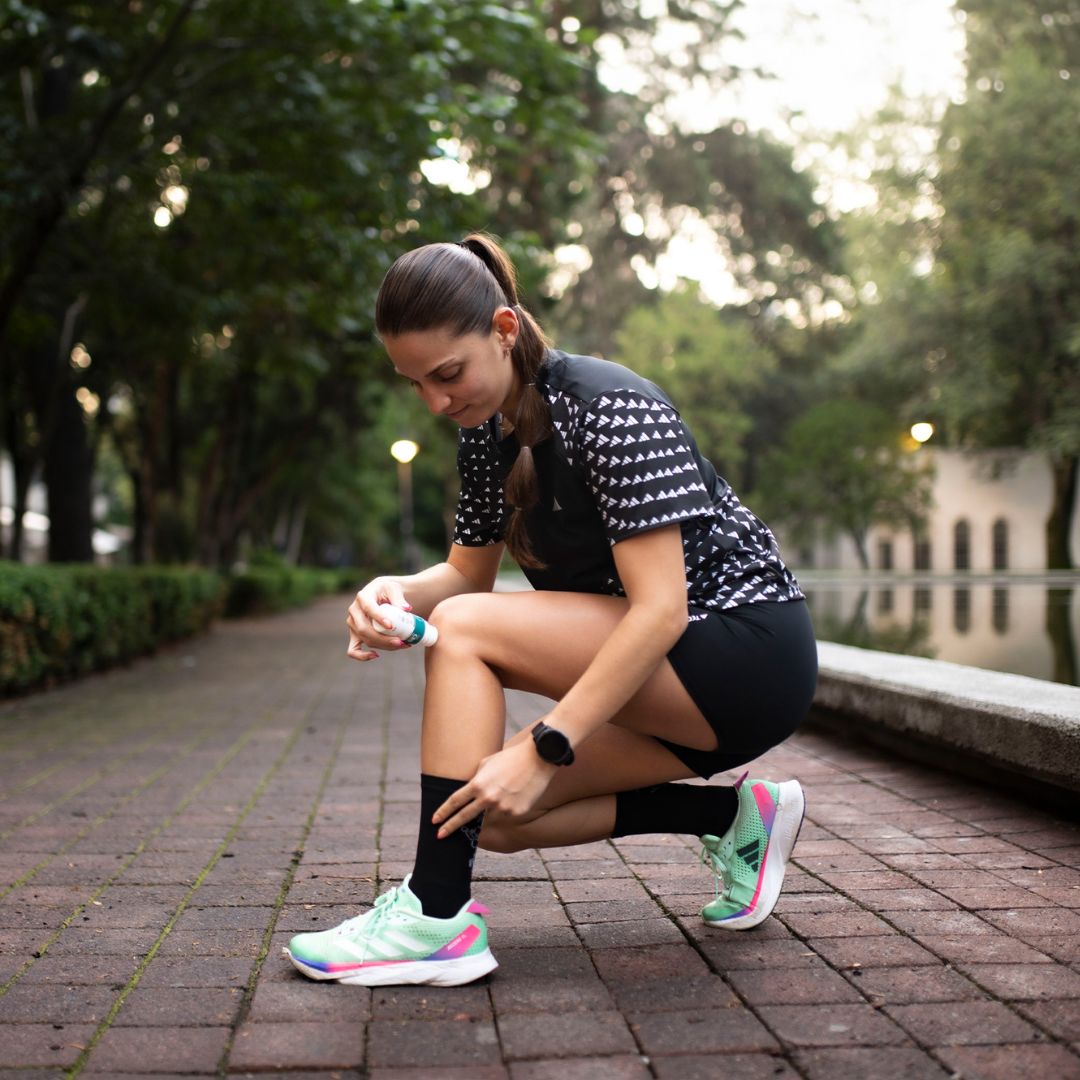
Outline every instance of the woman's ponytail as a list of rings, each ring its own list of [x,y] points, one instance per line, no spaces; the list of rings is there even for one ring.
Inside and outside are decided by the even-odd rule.
[[[520,450],[504,485],[505,501],[512,511],[505,528],[504,539],[513,558],[523,567],[543,568],[543,564],[533,552],[526,529],[525,513],[539,502],[539,484],[533,456],[533,447],[551,436],[551,415],[546,401],[536,385],[536,379],[550,344],[537,322],[518,302],[516,273],[509,258],[500,246],[486,234],[474,233],[465,238],[460,244],[481,259],[499,285],[518,318],[519,331],[510,356],[522,385],[514,416],[510,417]]]

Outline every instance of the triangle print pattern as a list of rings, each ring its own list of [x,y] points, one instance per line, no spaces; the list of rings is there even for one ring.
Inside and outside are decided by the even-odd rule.
[[[798,583],[784,565],[772,533],[739,499],[697,448],[677,411],[658,389],[620,366],[607,363],[599,374],[593,358],[554,354],[558,359],[538,383],[552,413],[552,437],[558,453],[543,455],[544,469],[561,470],[559,482],[576,484],[589,511],[559,508],[548,520],[545,548],[558,553],[561,535],[574,536],[574,549],[580,556],[583,533],[587,535],[595,575],[584,582],[570,555],[565,562],[554,559],[540,587],[581,589],[615,595],[624,594],[609,553],[614,544],[642,532],[673,524],[680,525],[690,608],[718,610],[764,600],[790,600],[803,598]],[[491,425],[459,431],[458,463],[461,485],[453,542],[467,546],[491,545],[502,540],[506,511],[501,479],[505,468]],[[555,476],[541,474],[542,489],[555,492]]]
[[[480,427],[460,430],[457,461],[461,486],[455,518],[454,542],[466,546],[485,546],[497,543],[502,539],[505,504],[502,485],[497,470],[498,452],[487,425]]]
[[[600,394],[583,414],[578,429],[577,452],[584,464],[586,477],[612,544],[636,533],[700,517],[711,519],[716,513],[691,450],[689,439],[681,420],[671,405],[627,389]]]

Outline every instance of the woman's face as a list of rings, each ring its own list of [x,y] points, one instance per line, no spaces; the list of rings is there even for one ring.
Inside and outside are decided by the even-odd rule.
[[[499,412],[512,414],[520,388],[520,381],[514,370],[509,354],[518,333],[518,320],[512,309],[503,306],[494,313],[491,332],[456,335],[445,329],[414,331],[383,337],[383,343],[398,373],[409,380],[432,414],[447,416],[464,428],[477,427]]]

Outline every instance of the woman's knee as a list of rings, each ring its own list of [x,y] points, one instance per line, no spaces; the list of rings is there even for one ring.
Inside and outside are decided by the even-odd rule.
[[[490,607],[491,594],[481,593],[464,593],[446,598],[437,604],[431,613],[430,621],[439,631],[438,648],[445,652],[461,649],[471,649],[474,644],[483,640],[483,628],[486,614],[485,609]]]

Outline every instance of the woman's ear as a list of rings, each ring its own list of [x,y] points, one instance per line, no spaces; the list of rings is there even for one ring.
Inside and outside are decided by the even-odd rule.
[[[508,306],[501,306],[495,312],[493,318],[493,328],[499,338],[500,344],[505,348],[513,348],[520,330],[518,317],[514,309]]]

